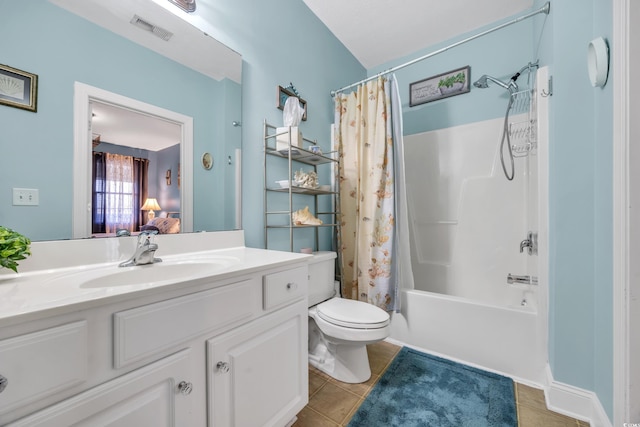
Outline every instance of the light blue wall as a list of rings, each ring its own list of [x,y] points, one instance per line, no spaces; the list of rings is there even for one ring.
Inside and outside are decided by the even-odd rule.
[[[594,144],[595,172],[594,176],[595,222],[594,254],[595,260],[595,286],[594,299],[595,303],[594,336],[594,388],[610,419],[613,420],[613,293],[613,142],[613,82],[611,78],[603,89],[588,88],[594,95]],[[605,37],[610,43],[613,39],[613,0],[594,1],[594,22],[592,32],[586,37],[592,39],[599,36]]]
[[[210,34],[243,55],[242,143],[243,149],[243,224],[247,246],[264,247],[263,212],[263,149],[262,124],[264,119],[275,125],[282,125],[282,112],[276,108],[276,89],[278,85],[286,86],[292,81],[303,99],[307,100],[308,120],[300,125],[304,135],[318,141],[323,150],[328,151],[330,144],[330,125],[333,121],[333,106],[330,91],[365,77],[365,70],[344,47],[312,13],[301,0],[275,0],[267,2],[251,0],[220,0],[215,2],[199,1],[198,11],[215,29]]]
[[[588,41],[602,35],[610,41],[612,30],[612,5],[610,0],[555,2],[543,34],[541,57],[543,63],[550,64],[554,82],[554,95],[550,104],[550,261],[549,361],[554,378],[559,381],[596,392],[611,419],[613,411],[613,377],[612,200],[612,125],[613,85],[610,79],[604,89],[591,88],[586,69],[586,48]],[[537,0],[537,6],[542,5],[543,1]]]
[[[610,40],[612,31],[612,0],[564,0],[552,2],[551,13],[545,21],[543,15],[496,32],[397,72],[403,103],[404,130],[406,135],[504,116],[507,96],[498,88],[472,89],[470,93],[414,107],[408,107],[408,87],[411,82],[467,65],[471,66],[472,82],[483,74],[505,79],[538,54],[542,65],[550,65],[554,94],[550,101],[550,192],[549,196],[550,234],[550,266],[549,361],[555,380],[595,392],[611,419],[613,411],[612,234],[612,85],[610,80],[604,89],[590,87],[586,66],[586,51],[589,40],[601,35]],[[465,35],[367,71],[371,75],[463,39]],[[534,8],[542,7],[544,1],[536,0]]]
[[[412,107],[409,107],[409,85],[414,82],[469,65],[471,68],[470,75],[472,83],[485,74],[506,81],[529,62],[535,60],[532,45],[532,21],[524,21],[457,47],[396,72],[403,108],[404,134],[409,135],[504,116],[508,100],[508,92],[494,84],[486,89],[479,89],[472,86],[468,93]],[[410,60],[443,48],[504,21],[502,21],[433,46],[392,62],[386,63],[367,72],[371,76]],[[518,78],[518,83],[525,86],[526,76]]]
[[[78,81],[194,117],[194,154],[197,160],[204,151],[218,152],[224,136],[216,127],[215,123],[234,107],[239,112],[240,105],[220,105],[224,91],[233,90],[234,82],[218,82],[87,22],[43,0],[16,2],[2,0],[0,19],[0,39],[10,41],[2,44],[0,62],[39,75],[38,96],[38,112],[34,113],[0,105],[0,224],[22,231],[34,240],[66,239],[71,237],[73,130],[73,84]],[[224,196],[224,168],[207,172],[194,166],[194,226],[197,230],[218,225],[208,223],[211,212],[206,203],[220,203]],[[11,206],[11,187],[36,188],[40,190],[40,205],[36,207]]]
[[[612,247],[613,129],[612,109],[613,98],[611,78],[604,88],[593,88],[588,79],[586,56],[588,42],[599,35],[611,41],[612,27],[612,0],[567,1],[553,2],[548,31],[553,35],[544,39],[545,58],[551,63],[554,82],[554,94],[551,101],[550,176],[549,214],[550,218],[550,299],[549,360],[554,379],[561,382],[594,391],[611,419],[613,412],[613,325]]]
[[[554,5],[552,26],[554,30],[552,45],[556,59],[552,73],[554,80],[554,91],[551,114],[554,118],[552,125],[550,144],[550,257],[550,309],[552,321],[550,327],[553,337],[550,341],[549,357],[552,371],[556,380],[590,390],[594,390],[594,323],[595,319],[594,282],[594,211],[594,170],[594,124],[593,92],[590,88],[586,71],[585,53],[593,19],[593,10],[589,7],[576,7],[575,1],[573,7],[563,4]]]

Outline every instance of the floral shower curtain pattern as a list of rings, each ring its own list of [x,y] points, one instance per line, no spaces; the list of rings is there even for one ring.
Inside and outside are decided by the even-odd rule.
[[[339,178],[341,191],[340,198],[340,234],[339,239],[343,272],[342,292],[344,297],[368,302],[388,311],[395,309],[397,288],[393,272],[395,209],[393,145],[389,82],[385,79],[379,78],[358,87],[356,91],[349,94],[338,94],[335,101],[336,145],[340,154]]]

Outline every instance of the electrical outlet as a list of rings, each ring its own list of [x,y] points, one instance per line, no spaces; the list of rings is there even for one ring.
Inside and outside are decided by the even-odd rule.
[[[15,206],[24,205],[35,206],[39,205],[39,190],[37,189],[13,188],[13,205]]]

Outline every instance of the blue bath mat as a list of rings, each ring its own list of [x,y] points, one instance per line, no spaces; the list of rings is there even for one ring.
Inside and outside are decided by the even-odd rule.
[[[348,427],[359,427],[393,426],[404,427],[421,426],[438,427],[517,427],[517,419],[513,383],[511,379],[430,355],[411,349],[403,347],[352,418]]]

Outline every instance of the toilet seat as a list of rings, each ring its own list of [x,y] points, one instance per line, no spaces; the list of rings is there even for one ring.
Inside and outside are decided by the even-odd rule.
[[[355,329],[374,329],[383,328],[389,325],[390,319],[389,314],[380,308],[364,302],[339,298],[333,298],[316,306],[318,317],[325,321],[338,326]]]

